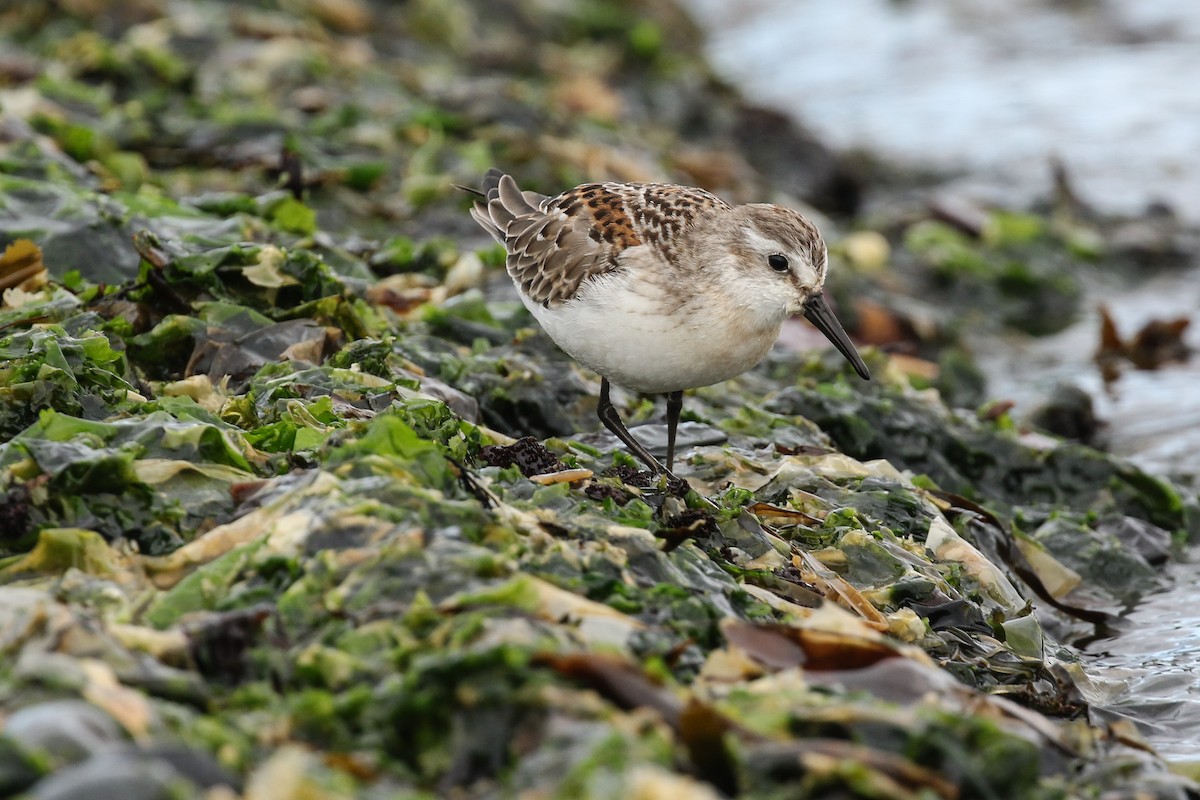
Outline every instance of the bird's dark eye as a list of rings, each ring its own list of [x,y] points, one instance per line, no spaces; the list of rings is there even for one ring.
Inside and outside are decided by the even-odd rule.
[[[788,259],[783,254],[771,254],[767,259],[770,267],[777,272],[786,272],[789,267]]]

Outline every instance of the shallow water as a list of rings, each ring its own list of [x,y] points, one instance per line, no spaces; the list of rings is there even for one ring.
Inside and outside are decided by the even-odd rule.
[[[1135,723],[1162,756],[1170,760],[1197,760],[1200,756],[1200,627],[1197,623],[1196,610],[1200,605],[1200,588],[1194,582],[1196,563],[1176,563],[1169,570],[1173,583],[1171,589],[1145,599],[1127,618],[1128,629],[1116,638],[1092,643],[1087,649],[1087,671],[1093,679],[1097,694],[1090,699],[1103,709],[1095,713],[1102,719],[1112,720],[1124,717]]]
[[[1200,95],[1195,88],[1200,69],[1200,4],[1165,0],[1116,0],[1104,3],[1066,3],[1055,0],[1010,0],[1003,2],[864,0],[684,0],[710,32],[710,55],[719,70],[755,99],[791,112],[837,148],[864,148],[903,163],[969,170],[969,183],[1010,201],[1033,198],[1049,188],[1048,159],[1061,156],[1084,198],[1102,208],[1136,213],[1152,200],[1166,200],[1189,219],[1200,220]]]
[[[1106,423],[1103,433],[1109,451],[1126,457],[1148,471],[1171,475],[1195,487],[1200,478],[1200,358],[1150,371],[1127,368],[1113,385],[1106,388],[1091,358],[1099,341],[1098,303],[1105,301],[1121,335],[1127,337],[1148,320],[1191,316],[1200,305],[1200,270],[1194,268],[1158,275],[1135,287],[1094,285],[1087,290],[1089,310],[1080,321],[1056,336],[1038,338],[1014,335],[973,344],[988,377],[991,396],[1013,399],[1026,410],[1048,395],[1059,382],[1082,387],[1094,399],[1097,416]],[[1087,697],[1098,719],[1129,718],[1165,759],[1183,761],[1200,761],[1200,585],[1196,580],[1200,548],[1195,548],[1168,568],[1169,589],[1147,598],[1126,617],[1127,624],[1117,638],[1090,643],[1082,656],[1095,691]],[[1190,327],[1184,340],[1200,353],[1200,326]]]
[[[1200,4],[1163,0],[1085,3],[1026,0],[984,4],[955,0],[908,2],[901,0],[684,0],[710,32],[710,55],[719,71],[751,98],[789,112],[836,148],[862,148],[909,166],[963,172],[956,186],[983,198],[1020,205],[1048,194],[1051,157],[1063,159],[1078,194],[1101,211],[1137,213],[1151,201],[1166,201],[1184,218],[1200,222],[1200,92]],[[989,378],[992,397],[1013,399],[1026,411],[1061,382],[1074,383],[1094,397],[1098,416],[1106,421],[1109,449],[1148,469],[1195,482],[1200,473],[1200,359],[1151,371],[1128,369],[1113,387],[1105,387],[1091,359],[1099,340],[1098,302],[1106,303],[1124,337],[1150,320],[1192,315],[1200,305],[1200,263],[1153,277],[1134,287],[1096,280],[1088,289],[1087,314],[1072,327],[1054,337],[993,337],[972,343]],[[1200,594],[1196,564],[1186,560],[1171,566],[1172,589],[1148,598],[1128,615],[1129,629],[1114,639],[1093,643],[1084,654],[1098,714],[1112,718],[1127,716],[1169,760],[1200,760]],[[1188,330],[1187,341],[1200,350],[1200,324]]]
[[[1058,383],[1076,385],[1093,397],[1097,416],[1106,423],[1102,434],[1107,450],[1134,462],[1150,472],[1172,476],[1192,485],[1200,478],[1200,357],[1184,363],[1169,363],[1156,370],[1136,370],[1130,365],[1112,385],[1106,387],[1092,358],[1099,344],[1099,303],[1105,303],[1122,336],[1128,338],[1149,320],[1192,316],[1200,305],[1200,269],[1194,268],[1152,277],[1136,287],[1094,284],[1086,289],[1085,313],[1078,322],[1057,335],[1037,338],[1015,334],[972,341],[972,348],[989,379],[989,395],[1016,401],[1019,409],[1028,410],[1047,397]],[[1183,338],[1194,350],[1200,353],[1200,325],[1191,325]]]

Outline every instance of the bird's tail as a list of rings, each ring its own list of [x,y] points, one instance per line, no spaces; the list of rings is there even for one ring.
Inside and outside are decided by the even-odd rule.
[[[483,190],[457,184],[452,184],[454,188],[488,200],[493,199],[498,191],[499,180],[505,174],[497,168],[491,168],[485,174],[481,185]]]
[[[500,244],[505,244],[505,232],[497,223],[489,212],[488,204],[499,196],[499,184],[501,179],[506,174],[496,168],[491,168],[484,175],[481,186],[483,191],[460,186],[458,187],[478,197],[470,211],[473,218]]]

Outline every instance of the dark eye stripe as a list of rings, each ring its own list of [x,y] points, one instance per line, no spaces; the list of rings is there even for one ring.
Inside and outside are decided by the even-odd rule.
[[[790,266],[788,260],[783,254],[773,254],[768,257],[768,265],[774,270],[780,272],[786,272]]]

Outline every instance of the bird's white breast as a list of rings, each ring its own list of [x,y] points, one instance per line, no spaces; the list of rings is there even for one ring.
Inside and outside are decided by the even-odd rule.
[[[621,270],[592,278],[571,301],[548,308],[522,297],[523,301],[558,346],[585,366],[625,388],[648,393],[661,393],[710,385],[741,374],[759,362],[777,339],[782,319],[761,319],[734,305],[711,286],[676,286],[669,289],[633,270]],[[667,295],[673,291],[699,293],[683,305]]]

